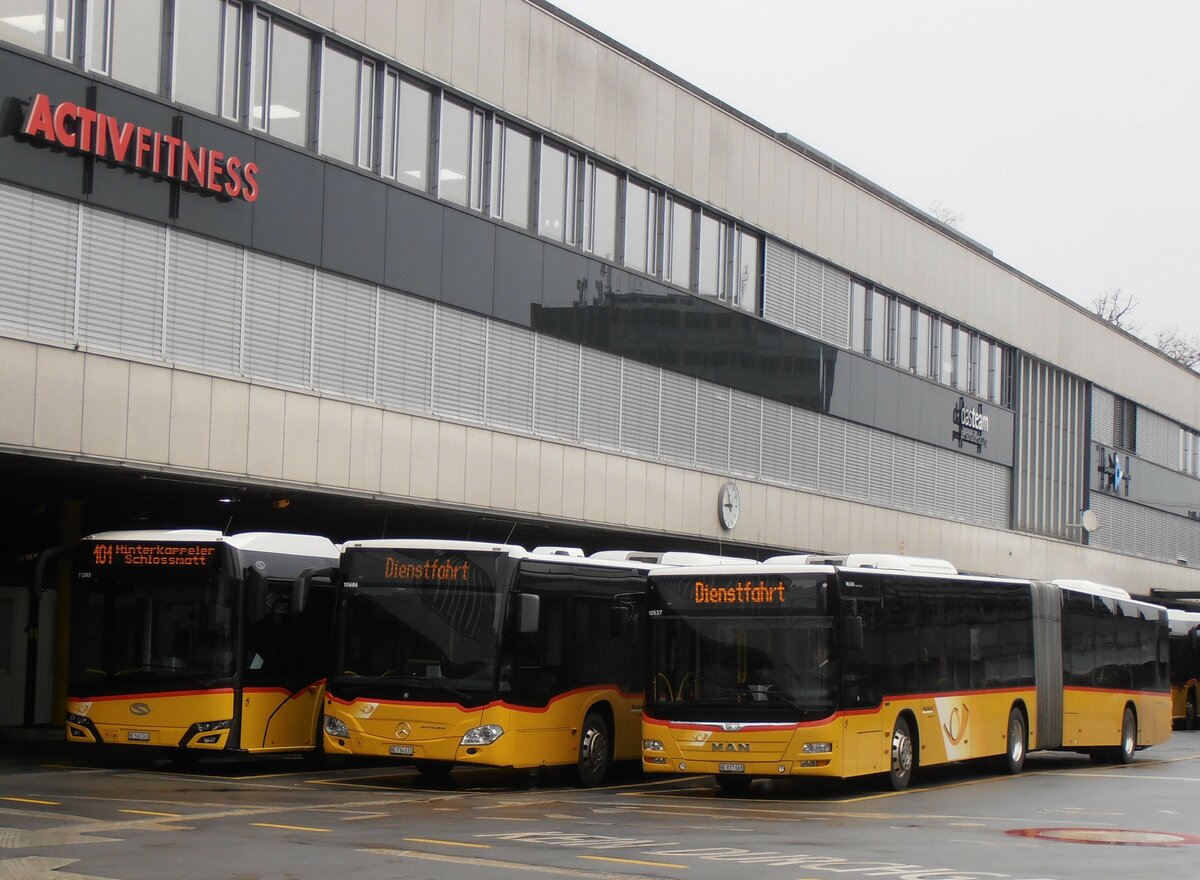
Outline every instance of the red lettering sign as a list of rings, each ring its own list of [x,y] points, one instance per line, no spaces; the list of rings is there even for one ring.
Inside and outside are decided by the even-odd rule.
[[[68,101],[53,105],[46,94],[38,93],[29,103],[21,130],[22,135],[75,152],[93,156],[127,166],[139,171],[179,182],[190,188],[221,194],[231,199],[238,198],[252,204],[259,197],[258,165],[207,147],[191,145],[177,137],[115,118]]]

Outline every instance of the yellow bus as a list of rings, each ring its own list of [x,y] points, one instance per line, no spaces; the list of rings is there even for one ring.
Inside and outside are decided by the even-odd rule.
[[[72,552],[70,663],[66,725],[67,742],[109,747],[171,747],[185,754],[220,751],[250,754],[316,750],[330,635],[332,590],[314,590],[305,613],[292,608],[291,595],[299,571],[336,563],[338,550],[326,537],[254,532],[230,536],[204,530],[106,532],[86,537]]]
[[[345,543],[336,583],[335,660],[328,681],[324,713],[325,753],[404,759],[428,776],[444,776],[456,765],[514,768],[570,766],[585,787],[600,784],[614,760],[638,760],[641,731],[642,681],[639,620],[650,565],[619,558],[591,558],[567,547],[530,552],[518,546],[457,541],[370,540]]]
[[[1120,591],[1076,582],[1047,583],[961,575],[947,562],[878,556],[852,556],[835,560],[783,558],[755,566],[657,569],[651,573],[647,601],[649,658],[642,749],[643,767],[650,772],[714,774],[723,791],[744,792],[755,777],[815,776],[844,778],[880,773],[895,790],[905,789],[918,767],[977,758],[993,758],[1010,773],[1020,772],[1029,748],[1083,751],[1102,761],[1130,762],[1136,750],[1166,740],[1171,729],[1166,610]]]
[[[1167,612],[1170,631],[1170,664],[1172,707],[1172,718],[1177,727],[1187,730],[1195,729],[1197,724],[1197,688],[1200,677],[1200,613],[1171,608]]]

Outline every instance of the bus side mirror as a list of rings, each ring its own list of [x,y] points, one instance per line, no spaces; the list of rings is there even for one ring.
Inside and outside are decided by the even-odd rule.
[[[45,550],[37,556],[34,579],[36,592],[39,596],[45,593],[47,586],[45,581],[46,577],[46,570],[51,563],[59,559],[65,552],[65,547],[58,546]]]
[[[857,650],[862,649],[864,645],[863,622],[862,618],[858,616],[854,616],[845,618],[843,626],[843,648],[851,650]]]
[[[291,610],[297,614],[302,614],[306,608],[308,595],[311,587],[311,582],[314,577],[322,577],[329,578],[332,583],[335,572],[334,568],[324,568],[320,569],[305,569],[298,574],[294,582],[291,603]]]
[[[252,622],[260,622],[266,615],[267,578],[264,571],[253,566],[245,569],[244,574],[244,581],[246,588],[246,610],[247,618]]]
[[[539,628],[540,608],[540,596],[535,594],[523,594],[518,594],[518,612],[517,629],[519,634],[536,634]]]

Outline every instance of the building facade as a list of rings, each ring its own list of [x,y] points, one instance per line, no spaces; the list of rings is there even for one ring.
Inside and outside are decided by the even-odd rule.
[[[153,525],[309,528],[339,540],[388,534],[530,538],[546,534],[601,547],[633,543],[761,550],[866,551],[945,557],[968,570],[1026,577],[1083,577],[1135,591],[1200,589],[1200,377],[997,259],[989,250],[788,135],[772,131],[541,0],[13,0],[0,13],[0,240],[9,265],[0,276],[0,471],[16,492],[0,576],[0,632],[15,635],[0,678],[0,724],[51,714],[63,667],[61,590],[32,595],[27,578],[36,551],[95,529]],[[233,494],[247,502],[235,522],[221,505]]]

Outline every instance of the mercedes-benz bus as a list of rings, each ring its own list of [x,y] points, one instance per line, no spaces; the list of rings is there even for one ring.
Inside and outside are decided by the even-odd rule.
[[[335,659],[328,681],[324,713],[325,751],[329,753],[410,760],[423,775],[444,776],[456,765],[527,769],[548,766],[571,767],[583,786],[600,784],[614,760],[638,760],[641,731],[642,689],[641,614],[650,564],[630,560],[638,554],[606,554],[606,558],[590,558],[566,548],[530,552],[518,546],[458,541],[368,540],[346,542],[334,580],[337,591]]]
[[[66,724],[66,741],[108,747],[161,746],[196,754],[206,751],[254,753],[315,751],[331,632],[332,592],[326,585],[312,590],[305,611],[293,606],[292,592],[298,572],[337,563],[338,550],[327,538],[309,535],[249,533],[226,536],[214,530],[105,532],[85,538],[72,551],[69,679]]]
[[[1165,741],[1171,730],[1166,610],[1112,589],[1075,582],[1046,583],[958,574],[949,563],[863,555],[816,564],[788,559],[740,568],[693,567],[652,571],[648,591],[648,666],[642,749],[643,767],[649,772],[714,774],[722,790],[743,792],[755,777],[821,776],[843,778],[879,774],[896,790],[907,786],[918,767],[989,757],[1010,772],[1020,772],[1029,749],[1064,749],[1090,753],[1095,759],[1129,762],[1137,749]]]
[[[1179,729],[1191,730],[1197,727],[1197,688],[1200,677],[1200,612],[1172,608],[1167,611],[1170,633],[1170,666],[1173,721]]]

